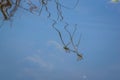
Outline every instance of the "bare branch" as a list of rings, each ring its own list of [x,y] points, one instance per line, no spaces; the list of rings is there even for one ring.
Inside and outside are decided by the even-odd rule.
[[[55,0],[57,11],[58,16],[57,20],[61,19],[59,20],[62,21],[63,19],[62,10],[61,9],[61,5],[59,1],[60,0]]]
[[[2,13],[5,20],[8,20],[9,18],[8,9],[11,8],[12,5],[10,0],[1,0],[0,5],[0,9]]]
[[[64,28],[68,34],[70,38],[70,41],[72,45],[73,49],[68,49],[72,52],[77,54],[75,55],[77,55],[79,60],[80,60],[84,57],[81,56],[83,55],[79,53],[78,48],[80,43],[81,35],[80,37],[77,44],[75,46],[74,40],[73,42],[75,31],[76,33],[76,25],[72,34],[70,32],[67,28],[67,26],[64,27]]]
[[[48,3],[48,1],[49,1],[51,0],[39,0],[39,2],[41,5],[40,12],[39,10],[39,15],[40,15],[43,9],[44,6],[47,13],[48,13],[48,19],[51,15],[51,14],[48,9],[48,5],[47,7]]]

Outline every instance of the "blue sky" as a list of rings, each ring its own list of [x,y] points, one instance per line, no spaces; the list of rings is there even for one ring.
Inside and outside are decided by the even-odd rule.
[[[84,58],[80,61],[79,62],[75,59],[78,58],[73,54],[65,53],[63,49],[61,48],[62,46],[61,42],[56,32],[51,26],[51,21],[44,16],[48,15],[43,13],[40,17],[32,14],[26,13],[22,13],[26,11],[20,9],[16,14],[14,19],[13,20],[12,27],[10,26],[10,22],[5,22],[3,26],[3,27],[0,28],[0,80],[120,80],[120,42],[119,44],[120,38],[120,3],[112,3],[108,0],[80,0],[78,6],[74,9],[63,9],[64,17],[65,20],[72,25],[77,24],[78,24],[78,34],[82,33],[82,36],[80,45],[79,49],[81,53],[82,53]],[[75,1],[73,0],[64,0],[66,1],[61,0],[66,6],[71,7],[71,5],[74,5]],[[59,27],[63,24],[59,24],[58,27]],[[78,37],[77,33],[75,37]],[[63,37],[66,38],[65,34]],[[60,28],[62,32],[63,29]],[[51,9],[53,12],[54,10]]]

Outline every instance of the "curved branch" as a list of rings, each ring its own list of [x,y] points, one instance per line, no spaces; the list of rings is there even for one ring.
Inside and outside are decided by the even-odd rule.
[[[53,19],[54,24],[53,22],[52,27],[56,30],[59,35],[61,41],[64,46],[66,46],[62,38],[61,32],[55,27],[55,24],[58,23],[54,20]]]

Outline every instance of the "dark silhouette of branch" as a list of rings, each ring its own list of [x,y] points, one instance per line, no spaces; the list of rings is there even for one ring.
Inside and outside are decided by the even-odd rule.
[[[48,13],[48,17],[52,16],[51,15],[51,14],[48,9],[48,5],[47,7],[48,3],[48,1],[49,1],[51,0],[39,0],[39,2],[41,5],[40,12],[39,10],[39,15],[40,15],[43,9],[44,6],[47,13]]]
[[[9,18],[8,9],[11,8],[12,5],[10,0],[1,0],[0,5],[0,9],[2,13],[5,20],[8,20]]]
[[[60,0],[55,0],[57,11],[58,16],[57,20],[61,19],[59,20],[62,21],[63,19],[62,10],[61,9],[61,5],[59,1]]]
[[[70,42],[66,43],[64,42],[61,32],[55,27],[55,23],[56,25],[57,23],[54,19],[53,22],[52,26],[57,32],[61,41],[63,45],[63,49],[67,52],[70,52],[69,47],[68,49],[68,45],[70,44]],[[66,24],[66,26],[67,26],[67,25]]]
[[[80,42],[81,36],[81,34],[79,39],[76,45],[74,42],[74,35],[77,29],[75,24],[74,29],[74,30],[72,34],[71,33],[67,28],[67,26],[64,27],[64,28],[68,34],[70,38],[70,41],[72,45],[73,49],[70,49],[71,52],[76,53],[76,55],[79,57],[77,58],[81,60],[83,57],[81,56],[83,55],[79,53],[78,49]]]
[[[67,33],[68,33],[68,37],[71,39],[66,43],[65,42],[60,31],[60,30],[55,27],[55,23],[56,25],[57,23],[54,19],[53,22],[52,26],[56,31],[58,34],[61,41],[63,45],[63,48],[65,51],[70,53],[70,52],[74,53],[78,56],[78,60],[81,60],[83,57],[81,53],[79,52],[78,48],[80,43],[81,35],[80,36],[78,41],[76,45],[74,42],[74,35],[77,29],[75,24],[74,29],[73,33],[72,33],[67,29],[68,25],[68,23],[65,24],[64,28]],[[71,44],[72,47],[70,47]]]
[[[81,53],[80,53],[78,48],[79,48],[81,38],[81,34],[78,41],[75,41],[75,34],[77,29],[77,25],[74,26],[73,32],[72,32],[68,30],[69,24],[68,22],[67,24],[65,20],[64,22],[64,18],[62,9],[65,8],[69,9],[73,9],[78,5],[79,1],[79,0],[76,1],[75,5],[71,8],[70,8],[66,6],[61,4],[60,1],[61,0],[36,0],[39,2],[37,3],[41,5],[39,6],[37,6],[36,3],[35,3],[31,0],[13,0],[15,1],[11,0],[0,0],[0,9],[3,15],[4,19],[3,21],[6,20],[8,20],[15,15],[15,12],[20,8],[24,10],[33,14],[36,12],[39,16],[40,16],[44,8],[45,12],[47,12],[48,16],[47,15],[48,19],[49,19],[53,21],[52,26],[57,33],[63,46],[63,48],[66,52],[71,53],[75,53],[78,57],[78,58],[80,61],[83,57]],[[65,23],[64,27],[63,25],[65,32],[67,32],[67,35],[65,36],[69,37],[69,41],[68,39],[67,43],[62,35],[62,32],[55,26],[57,23],[58,22],[62,22],[63,24]],[[54,11],[53,13],[49,11],[49,6],[48,8],[49,1],[53,1],[55,3],[54,7],[56,8],[57,17],[58,18],[54,19],[50,16],[53,14],[54,16]],[[20,3],[24,3],[23,5]]]

